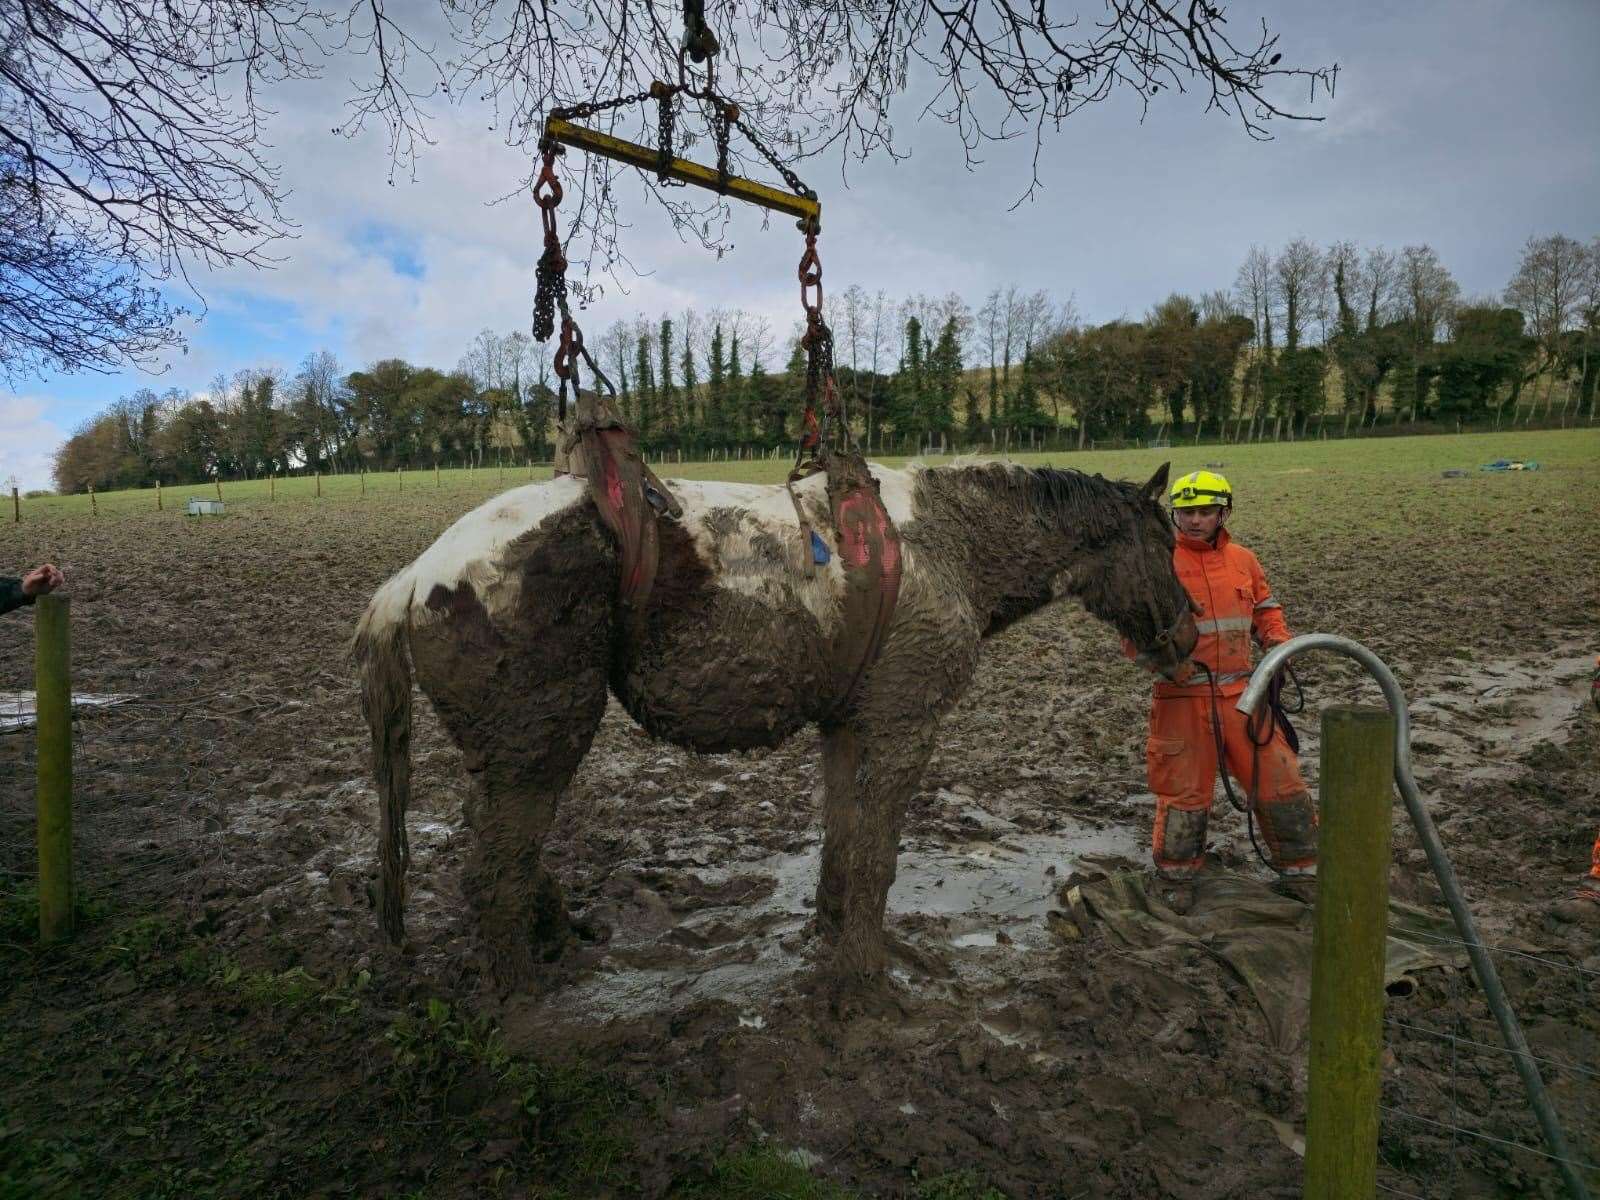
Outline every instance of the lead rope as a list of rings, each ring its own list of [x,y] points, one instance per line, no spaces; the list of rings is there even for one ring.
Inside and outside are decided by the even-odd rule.
[[[1254,718],[1247,722],[1246,731],[1252,747],[1251,781],[1247,792],[1246,803],[1242,804],[1233,789],[1227,765],[1225,741],[1222,733],[1218,692],[1215,677],[1210,667],[1202,661],[1194,660],[1197,668],[1206,675],[1211,709],[1211,726],[1214,739],[1218,770],[1226,797],[1235,811],[1243,813],[1246,817],[1249,840],[1260,862],[1270,869],[1275,870],[1269,857],[1262,849],[1257,839],[1254,826],[1254,812],[1257,801],[1259,753],[1259,745],[1251,728]],[[1214,610],[1215,606],[1209,576],[1205,574],[1209,612]]]

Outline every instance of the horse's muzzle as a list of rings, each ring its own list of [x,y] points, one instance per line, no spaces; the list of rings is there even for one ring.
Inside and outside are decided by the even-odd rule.
[[[1199,640],[1199,631],[1192,612],[1186,607],[1171,629],[1158,638],[1156,647],[1149,656],[1153,666],[1169,682],[1181,683],[1186,681],[1193,672],[1189,657]]]

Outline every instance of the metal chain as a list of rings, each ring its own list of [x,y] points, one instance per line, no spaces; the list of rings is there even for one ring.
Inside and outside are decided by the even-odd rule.
[[[675,114],[671,108],[671,99],[680,93],[711,103],[716,113],[712,123],[717,127],[719,176],[725,187],[728,132],[724,125],[736,128],[796,195],[816,200],[816,192],[803,182],[741,117],[739,107],[716,93],[711,86],[692,88],[681,82],[675,85],[655,81],[648,90],[601,101],[592,101],[550,110],[550,116],[565,120],[585,119],[606,111],[655,99],[663,107],[658,119],[658,178],[664,183],[669,181],[659,175],[671,158],[672,139],[675,128]]]
[[[806,228],[805,248],[797,270],[807,327],[800,344],[806,353],[805,409],[795,471],[813,469],[807,459],[808,452],[816,453],[815,466],[824,468],[835,430],[843,448],[851,450],[858,448],[842,406],[835,376],[833,335],[823,316],[822,266],[816,245],[817,230]]]
[[[816,193],[811,189],[785,164],[776,155],[750,126],[735,115],[733,123],[751,144],[779,174],[794,193],[809,199],[816,199]]]
[[[653,90],[647,90],[642,92],[622,96],[602,101],[590,101],[563,108],[554,108],[550,110],[550,116],[564,120],[586,119],[602,112],[629,105],[641,103],[653,97]]]
[[[652,84],[651,93],[658,101],[657,179],[659,184],[665,186],[684,186],[669,178],[668,170],[674,157],[673,150],[673,138],[675,126],[675,108],[672,100],[679,89],[668,84]]]
[[[724,196],[727,192],[729,179],[728,156],[732,122],[737,119],[739,111],[737,104],[713,101],[714,107],[713,127],[717,154],[718,193]]]
[[[534,198],[540,210],[544,236],[544,249],[536,268],[536,288],[532,330],[536,341],[548,341],[554,330],[554,313],[558,305],[564,317],[568,310],[566,275],[567,262],[561,245],[555,212],[563,197],[563,190],[554,170],[555,159],[561,148],[552,145],[545,148],[541,170],[534,187]]]

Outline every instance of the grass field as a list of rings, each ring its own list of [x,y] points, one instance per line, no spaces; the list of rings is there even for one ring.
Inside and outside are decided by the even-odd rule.
[[[1479,464],[1501,457],[1531,459],[1555,471],[1600,463],[1600,429],[1357,439],[1130,450],[1013,454],[1007,460],[1031,466],[1053,465],[1124,478],[1145,477],[1164,461],[1171,461],[1174,475],[1220,460],[1243,500],[1303,491],[1272,487],[1270,481],[1286,472],[1308,472],[1339,479],[1366,491],[1374,480],[1409,481],[1432,478],[1448,467],[1466,469],[1487,484],[1486,496],[1518,495],[1516,480],[1477,474]],[[323,476],[319,482],[310,476],[222,483],[220,494],[231,510],[252,509],[274,503],[393,503],[405,493],[431,493],[472,502],[525,482],[549,479],[549,466],[431,470]],[[653,464],[663,478],[715,479],[755,483],[781,483],[792,463],[787,459]],[[155,488],[96,493],[92,504],[101,516],[157,511]],[[23,498],[23,515],[92,515],[91,498],[86,494]],[[219,492],[213,483],[163,487],[163,511],[181,515],[187,498],[216,499]],[[952,459],[935,457],[875,459],[897,467],[911,461],[939,464]]]

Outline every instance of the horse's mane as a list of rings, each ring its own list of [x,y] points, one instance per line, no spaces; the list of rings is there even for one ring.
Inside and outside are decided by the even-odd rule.
[[[1138,493],[1136,485],[1084,473],[1076,469],[1047,467],[1031,468],[993,461],[984,463],[962,464],[924,470],[924,480],[951,484],[958,490],[965,485],[992,501],[1015,509],[1019,520],[1033,517],[1054,525],[1069,524],[1079,531],[1088,545],[1100,545],[1126,529],[1137,510]]]

